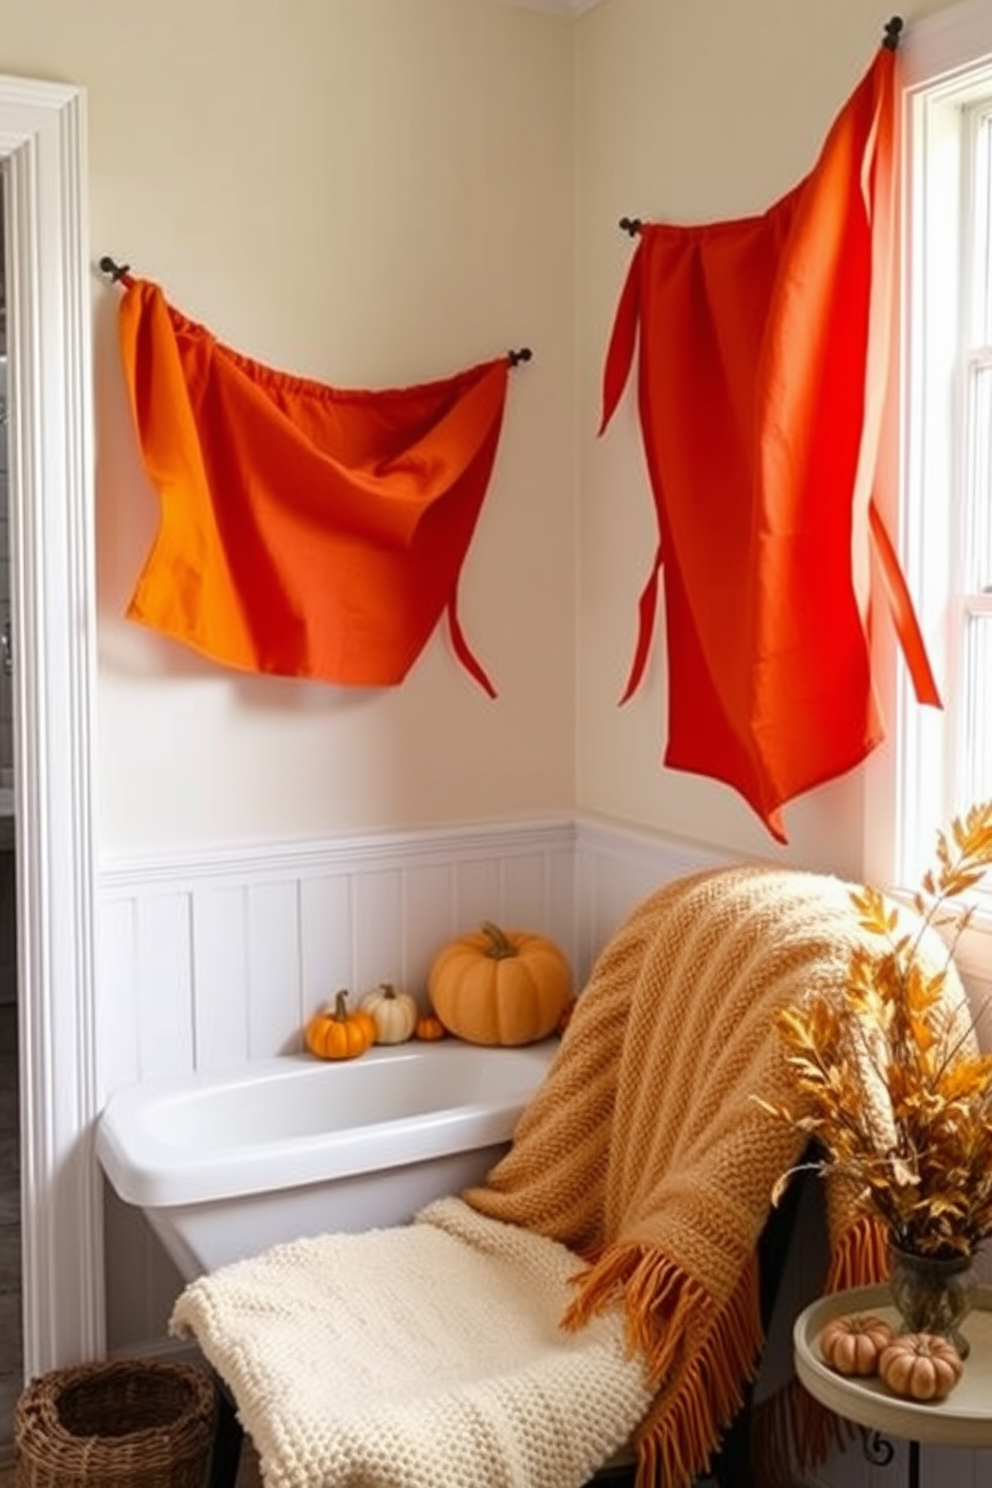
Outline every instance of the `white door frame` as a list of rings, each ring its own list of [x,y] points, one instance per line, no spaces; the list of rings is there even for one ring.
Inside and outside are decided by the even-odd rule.
[[[0,75],[0,160],[6,164],[5,222],[7,285],[9,507],[14,668],[13,683],[20,1083],[23,1339],[25,1377],[102,1355],[105,1343],[101,1187],[91,1146],[98,1099],[94,979],[92,736],[92,691],[95,672],[91,322],[85,172],[85,96],[79,88]]]

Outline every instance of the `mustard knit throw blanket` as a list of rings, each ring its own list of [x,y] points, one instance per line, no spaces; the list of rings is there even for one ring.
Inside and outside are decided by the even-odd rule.
[[[519,1121],[511,1149],[481,1186],[463,1195],[478,1211],[558,1240],[592,1262],[575,1278],[573,1299],[562,1320],[566,1329],[580,1329],[604,1308],[623,1305],[629,1348],[645,1356],[658,1393],[637,1434],[638,1484],[676,1488],[703,1471],[757,1367],[761,1338],[755,1246],[769,1211],[772,1186],[800,1158],[804,1138],[760,1109],[755,1096],[778,1102],[794,1099],[789,1073],[773,1023],[774,1011],[815,988],[840,985],[855,941],[878,948],[859,928],[847,885],[829,876],[745,866],[682,879],[647,898],[622,926],[595,966],[546,1081]],[[877,1225],[853,1214],[849,1195],[831,1181],[827,1197],[832,1261],[825,1289],[875,1282],[886,1273],[885,1246]],[[821,1416],[819,1438],[798,1444],[806,1456],[818,1456],[825,1445]]]

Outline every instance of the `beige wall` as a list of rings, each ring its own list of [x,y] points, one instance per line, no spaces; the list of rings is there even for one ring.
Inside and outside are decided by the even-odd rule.
[[[112,853],[565,810],[574,802],[574,616],[572,31],[566,19],[475,0],[172,0],[0,0],[0,72],[71,81],[88,89],[92,255],[111,254],[162,285],[172,302],[248,355],[343,386],[390,386],[429,380],[527,343],[535,360],[513,373],[496,471],[464,572],[460,614],[468,637],[501,692],[492,703],[455,664],[443,624],[403,687],[365,692],[232,675],[120,618],[156,521],[156,502],[139,469],[125,406],[114,338],[114,292],[95,275],[99,630],[98,740],[99,847]]]
[[[631,400],[597,441],[601,361],[631,243],[616,225],[622,214],[701,220],[761,209],[807,170],[833,116],[879,43],[885,16],[866,0],[834,0],[828,15],[810,0],[605,0],[576,20],[485,0],[173,0],[0,0],[0,71],[75,81],[88,89],[92,247],[159,281],[176,304],[249,355],[342,385],[373,386],[425,380],[527,342],[536,360],[514,373],[496,474],[463,576],[463,623],[502,695],[490,703],[454,664],[443,625],[402,687],[380,694],[234,676],[120,619],[154,526],[156,509],[130,435],[114,341],[114,293],[94,276],[98,436],[99,689],[98,726],[99,848],[109,855],[583,809],[729,848],[858,873],[870,776],[861,770],[786,809],[791,848],[780,850],[727,787],[660,768],[665,726],[663,637],[642,693],[622,711],[616,705],[633,644],[636,602],[655,537]],[[908,6],[907,21],[940,5]]]
[[[663,641],[659,632],[650,673],[629,705],[616,707],[633,651],[637,601],[656,541],[652,502],[643,466],[634,402],[628,395],[603,439],[597,439],[602,359],[633,243],[617,226],[622,216],[679,222],[707,221],[761,211],[786,192],[811,166],[833,117],[870,61],[889,15],[868,0],[834,0],[828,8],[798,0],[605,0],[577,26],[577,207],[578,445],[580,469],[578,799],[583,808],[746,852],[859,876],[862,870],[866,793],[872,789],[871,772],[861,769],[784,809],[790,848],[778,849],[741,799],[718,783],[661,769],[666,705]],[[914,4],[901,11],[907,21],[941,6]]]

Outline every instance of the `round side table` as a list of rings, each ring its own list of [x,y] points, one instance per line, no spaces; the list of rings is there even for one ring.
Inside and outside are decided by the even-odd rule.
[[[880,1443],[892,1435],[909,1441],[909,1488],[919,1488],[919,1449],[921,1443],[977,1449],[992,1447],[992,1287],[980,1287],[974,1308],[961,1328],[971,1347],[960,1382],[947,1399],[937,1403],[919,1403],[892,1395],[878,1377],[856,1378],[841,1375],[824,1363],[817,1342],[821,1329],[830,1319],[844,1314],[872,1312],[898,1328],[900,1324],[886,1285],[850,1289],[824,1297],[807,1307],[796,1320],[793,1333],[796,1374],[807,1391],[824,1406],[866,1430],[870,1438]]]

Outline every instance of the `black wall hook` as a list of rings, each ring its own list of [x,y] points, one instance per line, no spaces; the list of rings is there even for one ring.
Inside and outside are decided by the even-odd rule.
[[[109,255],[104,255],[99,261],[99,269],[106,274],[115,282],[125,277],[130,271],[130,265],[119,265]]]
[[[882,46],[894,51],[898,46],[904,23],[901,16],[893,16],[886,24]]]
[[[510,350],[507,354],[511,367],[515,367],[522,362],[527,362],[531,360],[533,354],[531,348],[527,347],[523,347],[518,350]]]
[[[641,220],[637,218],[630,218],[626,216],[620,219],[619,224],[620,228],[626,232],[632,237],[637,235],[640,231],[642,226]]]

